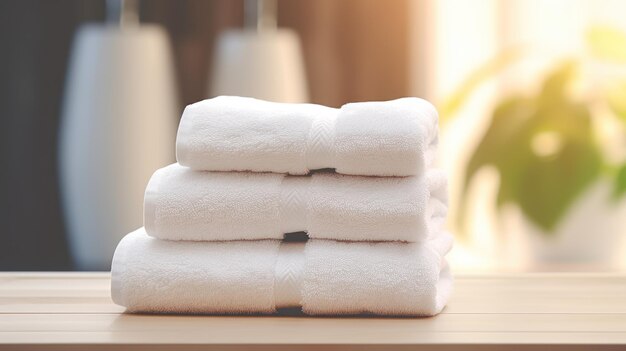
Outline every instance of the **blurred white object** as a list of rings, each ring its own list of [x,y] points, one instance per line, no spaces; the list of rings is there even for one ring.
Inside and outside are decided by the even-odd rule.
[[[618,271],[624,269],[624,245],[626,230],[623,224],[626,217],[626,200],[612,201],[613,184],[605,179],[601,179],[589,188],[571,208],[553,233],[549,233],[540,229],[525,217],[519,209],[507,213],[504,223],[510,226],[509,231],[511,235],[519,235],[520,241],[528,250],[526,269],[537,271],[585,270],[592,271]],[[517,249],[511,247],[509,251]]]
[[[208,90],[210,96],[227,95],[247,96],[277,102],[301,103],[308,101],[308,92],[305,71],[299,38],[293,30],[276,28],[276,14],[275,1],[246,1],[246,28],[242,30],[231,30],[223,32],[218,39],[213,68],[213,79]]]
[[[77,32],[69,65],[60,135],[60,170],[63,201],[72,254],[77,268],[83,270],[109,270],[114,249],[124,234],[142,225],[142,205],[145,186],[153,171],[171,162],[174,158],[175,115],[179,115],[170,49],[166,34],[160,27],[131,25],[85,25]],[[134,17],[120,14],[121,23]]]

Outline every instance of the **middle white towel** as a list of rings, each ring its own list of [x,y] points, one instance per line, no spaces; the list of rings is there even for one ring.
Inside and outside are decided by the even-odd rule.
[[[428,170],[423,176],[407,177],[365,177],[340,175],[333,173],[315,173],[310,176],[293,176],[271,173],[222,172],[199,172],[173,163],[155,172],[147,186],[144,202],[144,224],[147,234],[160,239],[205,241],[281,239],[285,233],[306,231],[310,238],[355,241],[395,241],[422,242],[441,229],[447,213],[447,182],[445,174],[438,170]]]

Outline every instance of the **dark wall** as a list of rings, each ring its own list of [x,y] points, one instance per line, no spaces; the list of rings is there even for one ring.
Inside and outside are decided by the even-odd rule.
[[[0,148],[0,270],[64,270],[73,268],[68,253],[58,187],[57,156],[57,135],[67,61],[74,30],[82,23],[88,21],[103,21],[105,14],[104,0],[5,0],[0,2]],[[408,94],[408,0],[390,1],[364,0],[279,1],[279,24],[296,29],[302,38],[312,101],[334,106],[350,101],[390,99]],[[151,0],[141,2],[140,18],[144,22],[154,22],[165,26],[171,37],[178,77],[180,100],[184,105],[205,98],[215,36],[224,28],[242,26],[243,1],[217,0]]]
[[[0,134],[2,171],[0,177],[1,196],[0,203],[0,270],[50,270],[70,268],[59,202],[57,171],[56,163],[57,131],[67,56],[73,32],[79,22],[90,17],[95,18],[103,12],[101,4],[91,1],[3,1],[0,5],[0,74],[0,105],[1,127]]]

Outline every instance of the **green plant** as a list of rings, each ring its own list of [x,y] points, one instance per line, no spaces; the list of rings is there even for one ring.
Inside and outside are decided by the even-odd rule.
[[[486,166],[493,166],[501,175],[496,204],[498,208],[508,203],[517,204],[526,216],[546,232],[552,232],[570,207],[581,194],[604,173],[613,178],[614,198],[618,199],[626,194],[626,162],[621,165],[612,165],[603,157],[593,132],[590,102],[572,96],[569,91],[579,63],[573,60],[562,63],[544,78],[541,90],[534,96],[517,95],[511,96],[498,103],[492,114],[489,126],[470,158],[465,175],[461,208],[461,223],[466,209],[467,190],[471,180],[479,170]],[[587,38],[591,52],[598,58],[620,64],[626,63],[626,35],[611,28],[594,26],[588,33]],[[455,113],[480,83],[519,57],[516,51],[515,55],[508,54],[496,59],[477,71],[441,106],[444,121]],[[616,116],[626,123],[626,81],[615,81],[600,95]]]

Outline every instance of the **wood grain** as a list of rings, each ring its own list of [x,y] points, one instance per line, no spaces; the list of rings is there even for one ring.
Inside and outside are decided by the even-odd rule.
[[[484,350],[505,348],[520,349],[626,349],[626,274],[536,274],[457,277],[453,298],[442,314],[433,318],[375,318],[371,317],[319,318],[300,316],[214,316],[134,315],[122,313],[124,309],[113,304],[109,296],[109,275],[105,273],[0,273],[0,350],[36,349],[41,350],[98,350],[102,349],[157,350],[183,349],[188,350],[237,349],[273,350],[288,349],[341,349],[454,350],[469,349]]]

